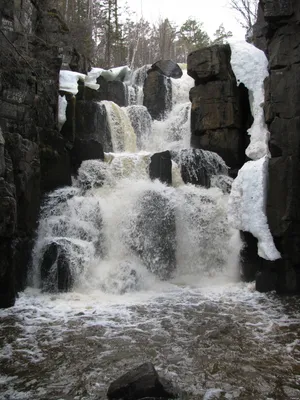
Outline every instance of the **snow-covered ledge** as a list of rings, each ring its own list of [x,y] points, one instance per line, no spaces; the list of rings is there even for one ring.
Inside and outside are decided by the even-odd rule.
[[[237,177],[233,183],[228,205],[228,218],[229,222],[234,228],[252,233],[252,235],[258,239],[258,255],[264,259],[273,261],[282,257],[281,256],[274,244],[269,228],[266,215],[266,201],[269,157],[264,155],[261,159],[247,162],[240,170]]]
[[[230,225],[239,230],[249,232],[258,239],[258,255],[264,259],[273,261],[282,257],[275,246],[272,235],[269,229],[266,213],[267,190],[268,182],[268,166],[270,155],[268,146],[269,134],[265,121],[263,108],[264,100],[264,80],[268,75],[268,60],[263,52],[247,42],[241,41],[230,41],[231,53],[231,65],[237,80],[237,84],[243,83],[248,88],[250,106],[254,121],[248,132],[250,136],[250,143],[246,151],[246,155],[255,161],[246,162],[239,172],[237,177],[233,182],[228,205],[228,218]]]
[[[269,139],[269,133],[265,122],[263,106],[264,104],[264,81],[268,74],[268,61],[263,51],[259,50],[254,46],[244,41],[231,41],[229,42],[231,49],[231,66],[236,78],[238,86],[241,82],[248,88],[250,107],[254,121],[248,132],[250,136],[250,143],[246,151],[246,155],[251,159],[256,160],[266,155],[269,155],[268,143]]]

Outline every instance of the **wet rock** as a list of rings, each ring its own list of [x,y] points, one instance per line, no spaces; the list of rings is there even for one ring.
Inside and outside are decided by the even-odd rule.
[[[228,128],[241,128],[242,119],[239,110],[239,90],[235,82],[233,81],[215,81],[193,87],[190,91],[190,99],[193,105],[193,111],[191,119],[191,128],[194,133],[200,135],[204,133],[208,130],[212,130]]]
[[[251,126],[253,119],[251,114],[248,95],[248,91],[242,83],[238,86],[230,64],[231,51],[229,45],[216,45],[208,48],[198,50],[190,54],[188,58],[188,74],[195,79],[195,86],[190,91],[190,99],[192,103],[191,116],[191,143],[192,147],[213,151],[220,155],[231,169],[230,173],[232,177],[236,177],[238,169],[242,166],[245,161],[245,150],[249,142],[249,138],[247,135],[247,129]]]
[[[211,185],[211,178],[216,175],[223,174],[227,174],[227,168],[225,164],[221,158],[215,153],[210,152],[199,149],[185,149],[178,152],[173,152],[172,157],[176,163],[180,166],[181,170],[181,175],[184,183],[191,183],[195,185],[200,185],[209,188]]]
[[[170,382],[161,379],[158,375],[152,363],[147,362],[126,373],[110,384],[107,394],[108,400],[116,400],[120,399],[124,400],[155,399],[171,399],[176,398],[178,394]]]
[[[240,255],[241,269],[241,275],[244,281],[249,282],[255,280],[255,276],[262,267],[263,260],[258,256],[257,251],[257,239],[250,233],[241,231],[240,233],[243,244]]]
[[[156,153],[151,156],[151,161],[149,167],[149,173],[150,179],[154,180],[155,179],[159,179],[160,181],[169,185],[172,185],[172,166],[171,155],[169,151],[164,151],[166,152]]]
[[[103,104],[99,104],[95,102],[83,101],[78,101],[76,105],[76,121],[75,125],[76,135],[76,139],[85,140],[91,140],[97,141],[102,144],[104,152],[112,151],[112,147],[111,134],[109,128],[106,109]]]
[[[234,80],[234,75],[230,63],[231,51],[230,46],[226,44],[227,45],[216,45],[205,48],[200,49],[190,53],[188,56],[187,63],[188,64],[187,69],[188,75],[194,78],[196,86],[202,83],[206,83],[210,81],[223,80],[221,81]]]
[[[170,78],[178,79],[181,78],[181,77],[183,73],[181,69],[178,64],[171,60],[160,60],[155,63],[151,66],[150,71],[157,71],[166,76]]]
[[[101,76],[97,80],[97,82],[100,86],[98,90],[88,89],[90,88],[85,88],[85,100],[93,100],[98,101],[107,100],[112,101],[120,107],[124,107],[128,106],[127,98],[126,93],[126,89],[124,83],[119,80],[108,81]]]
[[[153,119],[162,120],[171,109],[172,93],[172,88],[170,78],[168,78],[157,71],[150,71],[144,83],[144,96],[143,105],[147,107],[148,111]]]
[[[299,127],[300,109],[298,99],[300,95],[300,86],[298,78],[300,71],[299,63],[300,59],[299,45],[300,37],[299,17],[300,13],[300,3],[290,0],[281,1],[261,0],[259,10],[259,18],[254,31],[258,33],[255,41],[259,46],[262,42],[262,35],[265,39],[265,51],[269,59],[269,76],[265,82],[265,115],[270,133],[270,150],[272,157],[269,163],[269,173],[267,202],[266,207],[269,226],[277,247],[281,253],[282,257],[278,262],[272,264],[272,270],[275,270],[278,276],[276,287],[278,293],[299,293],[300,257],[300,242],[299,205],[300,193],[299,174],[300,170],[299,157]],[[259,287],[263,278],[266,288],[268,283],[268,273],[262,270],[263,274],[257,276],[257,286]],[[269,276],[269,285],[272,286],[272,276]]]
[[[277,279],[278,279],[276,271],[272,269],[262,269],[264,270],[258,272],[256,275],[256,280],[255,278],[256,284],[256,290],[263,293],[263,292],[267,292],[275,290],[277,286]]]
[[[5,141],[3,137],[1,127],[0,128],[0,177],[4,175],[5,171],[5,149],[4,147]]]
[[[176,234],[175,211],[169,199],[164,195],[158,192],[152,191],[145,192],[136,205],[136,217],[132,219],[129,229],[130,234],[126,239],[128,244],[140,257],[142,261],[150,271],[161,279],[165,280],[170,278],[176,269]]]
[[[63,246],[57,243],[52,243],[48,245],[44,253],[43,258],[41,265],[41,273],[42,287],[44,291],[51,292],[64,292],[68,291],[72,288],[73,284],[73,280],[70,268],[70,264],[67,253]]]
[[[266,20],[269,21],[278,20],[283,19],[290,16],[294,13],[294,1],[292,0],[263,0],[264,8],[264,15]]]

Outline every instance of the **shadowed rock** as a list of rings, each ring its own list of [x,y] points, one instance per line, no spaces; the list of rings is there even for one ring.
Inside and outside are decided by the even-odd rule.
[[[176,398],[179,394],[169,381],[160,378],[151,362],[147,362],[131,370],[114,381],[110,385],[107,394],[108,400],[116,400],[120,399],[124,400],[155,399],[171,399]]]
[[[166,152],[156,153],[151,156],[151,161],[149,167],[149,175],[151,180],[158,179],[162,182],[168,184],[168,185],[172,185],[172,166],[171,155],[169,151],[164,151]]]
[[[178,64],[171,60],[162,60],[158,61],[152,65],[150,70],[157,71],[166,76],[176,79],[182,78],[181,77],[183,73],[181,69]]]

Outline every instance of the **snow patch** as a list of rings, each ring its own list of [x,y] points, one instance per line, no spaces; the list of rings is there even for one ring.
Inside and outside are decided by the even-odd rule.
[[[269,157],[265,156],[258,160],[246,162],[240,170],[237,177],[232,184],[232,188],[228,204],[228,218],[229,222],[234,228],[252,233],[258,240],[258,255],[264,259],[273,261],[282,257],[276,248],[271,234],[269,229],[265,210],[267,190],[268,165]]]
[[[229,41],[231,49],[231,65],[237,80],[238,86],[241,82],[246,86],[249,92],[249,96],[251,111],[254,118],[254,122],[248,132],[251,137],[249,146],[246,150],[246,155],[253,160],[257,160],[266,155],[269,155],[268,143],[269,139],[269,133],[265,123],[263,107],[264,101],[264,80],[268,75],[268,61],[263,51],[244,41]]]
[[[67,119],[66,114],[67,105],[68,103],[65,96],[59,96],[58,103],[58,120],[59,130],[61,130],[62,126],[63,126]]]
[[[84,82],[86,78],[86,75],[77,72],[65,70],[61,70],[60,72],[59,83],[59,90],[67,92],[72,94],[75,95],[78,93],[78,81],[80,80]]]
[[[88,72],[87,77],[84,85],[92,89],[97,90],[101,87],[98,83],[97,85],[97,80],[101,75],[106,81],[110,81],[119,80],[123,81],[125,77],[129,74],[131,70],[128,66],[120,66],[122,67],[118,67],[107,70],[100,68],[93,68]]]

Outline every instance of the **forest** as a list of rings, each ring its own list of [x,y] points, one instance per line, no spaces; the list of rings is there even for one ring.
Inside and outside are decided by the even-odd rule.
[[[128,5],[124,7],[119,6],[118,0],[58,0],[57,5],[58,10],[64,18],[70,30],[70,43],[81,53],[86,55],[93,65],[109,68],[121,65],[128,65],[132,68],[136,68],[146,64],[151,64],[160,59],[172,59],[177,62],[186,62],[187,56],[193,50],[213,44],[220,44],[233,34],[226,30],[222,23],[211,38],[206,33],[201,22],[193,17],[188,18],[182,25],[178,26],[167,18],[162,18],[153,24],[142,17],[138,18]]]

